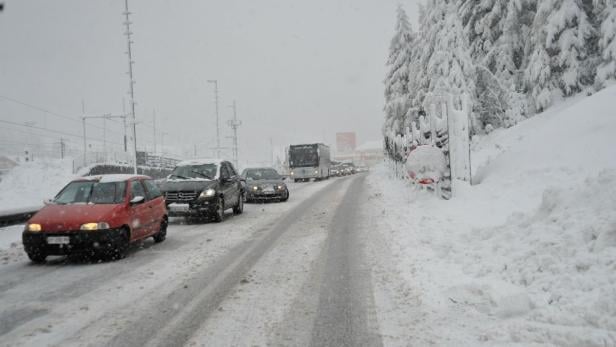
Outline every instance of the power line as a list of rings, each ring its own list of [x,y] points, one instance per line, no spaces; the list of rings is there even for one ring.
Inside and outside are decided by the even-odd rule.
[[[61,114],[44,108],[43,107],[24,102],[13,98],[2,95],[0,95],[0,98],[11,102],[16,103],[29,108],[48,114],[54,116],[65,119],[77,122],[81,122],[81,119],[77,119],[70,116]],[[96,125],[91,125],[94,127],[99,129],[103,129],[103,127]]]
[[[1,123],[11,124],[9,125],[24,127],[36,129],[58,134],[83,139],[83,136],[60,131],[31,125],[22,124],[4,120],[0,120]],[[103,142],[103,140],[99,138],[89,138],[89,139],[98,141],[99,142]],[[118,145],[123,145],[115,142],[110,142],[110,143]],[[39,136],[36,134],[32,134],[30,135]]]

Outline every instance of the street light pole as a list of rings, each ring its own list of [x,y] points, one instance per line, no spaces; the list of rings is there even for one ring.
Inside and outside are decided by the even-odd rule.
[[[206,82],[214,84],[215,101],[216,123],[216,140],[217,154],[217,158],[220,158],[221,154],[220,153],[220,136],[219,115],[219,105],[218,88],[218,84],[217,80],[209,80]]]

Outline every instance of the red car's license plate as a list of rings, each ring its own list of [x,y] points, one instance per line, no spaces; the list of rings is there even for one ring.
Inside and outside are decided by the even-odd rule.
[[[67,236],[51,236],[47,237],[47,243],[50,244],[69,244],[70,242],[70,238]]]

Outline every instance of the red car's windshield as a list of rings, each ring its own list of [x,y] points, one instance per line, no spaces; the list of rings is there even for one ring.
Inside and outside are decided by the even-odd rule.
[[[89,203],[92,204],[115,204],[120,203],[124,200],[126,183],[124,182],[109,182],[101,183],[93,181],[76,181],[68,184],[54,199],[54,203],[61,204]]]

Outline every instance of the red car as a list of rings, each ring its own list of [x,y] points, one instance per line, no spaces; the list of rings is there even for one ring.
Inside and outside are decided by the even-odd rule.
[[[148,176],[132,175],[102,175],[77,178],[67,185],[51,200],[27,222],[22,238],[25,251],[33,262],[43,263],[48,255],[65,255],[77,253],[100,254],[116,259],[123,258],[131,242],[153,237],[155,242],[165,241],[168,221],[166,208],[164,199],[154,182]]]

